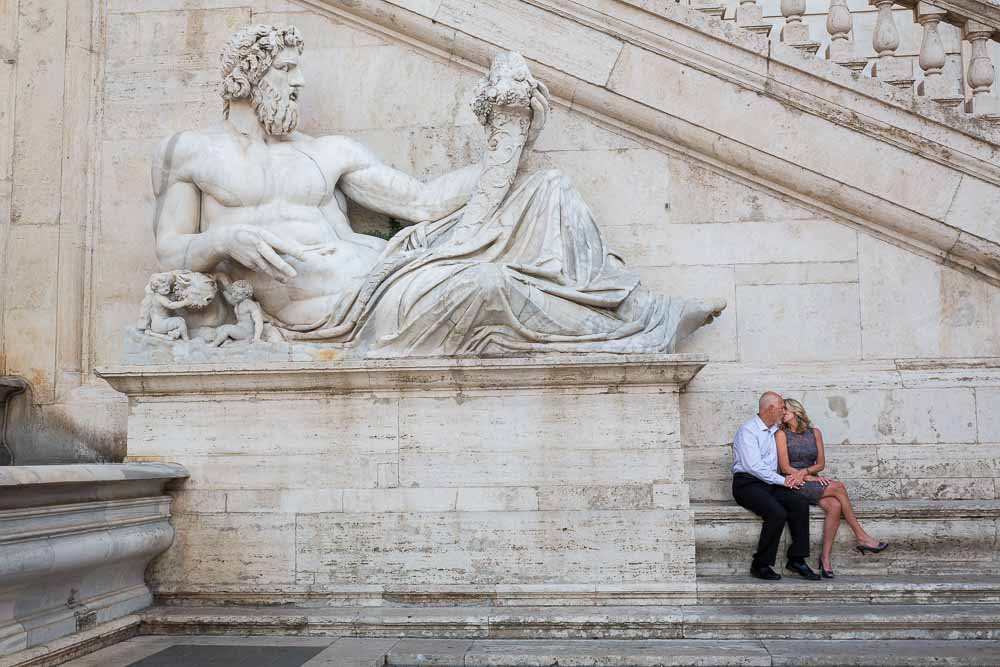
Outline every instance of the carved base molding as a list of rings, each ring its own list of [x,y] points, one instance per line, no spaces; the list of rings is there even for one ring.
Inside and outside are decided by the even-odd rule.
[[[259,604],[371,605],[452,601],[497,604],[689,604],[695,601],[693,528],[680,440],[678,392],[706,362],[698,355],[550,355],[535,357],[484,359],[433,359],[245,367],[213,365],[194,367],[158,366],[105,369],[100,375],[130,398],[129,460],[180,462],[192,475],[177,497],[173,519],[178,535],[174,545],[151,571],[153,590],[165,597]]]
[[[163,495],[164,484],[185,474],[180,466],[112,465],[83,465],[75,466],[28,466],[0,468],[0,656],[44,645],[58,639],[134,613],[149,606],[153,598],[143,579],[149,561],[168,547],[174,534],[168,520],[171,497]]]

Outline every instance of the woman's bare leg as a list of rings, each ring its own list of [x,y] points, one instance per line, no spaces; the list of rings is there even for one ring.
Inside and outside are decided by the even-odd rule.
[[[878,542],[865,531],[856,517],[853,507],[847,493],[846,488],[842,483],[836,480],[832,480],[826,488],[824,494],[823,498],[833,497],[840,503],[842,515],[854,534],[857,541],[861,544],[869,546],[877,546]]]
[[[825,513],[823,532],[823,539],[821,555],[821,568],[829,570],[832,570],[832,550],[836,535],[840,524],[842,512],[839,500],[833,496],[825,496],[820,499],[819,503]]]

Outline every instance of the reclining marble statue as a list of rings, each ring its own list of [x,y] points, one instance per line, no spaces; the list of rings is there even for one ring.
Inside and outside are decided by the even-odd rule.
[[[188,305],[170,312],[183,314],[192,337],[231,348],[259,341],[310,341],[333,345],[356,357],[448,356],[537,352],[672,352],[678,341],[719,314],[726,303],[659,295],[648,291],[604,241],[589,208],[567,178],[555,170],[520,176],[517,169],[546,121],[550,96],[517,53],[498,54],[474,96],[473,109],[485,132],[486,148],[481,161],[424,183],[385,164],[358,142],[343,136],[311,137],[297,131],[299,98],[305,82],[300,67],[304,41],[295,27],[254,25],[235,33],[221,52],[225,120],[209,129],[179,132],[160,143],[151,166],[156,208],[154,225],[156,250],[163,272],[216,276],[227,285],[240,280],[261,311],[263,326],[248,325],[250,309],[234,328],[234,308],[219,296],[201,308]],[[347,200],[407,224],[389,240],[354,232],[347,216]],[[177,345],[166,332],[155,332],[163,345]],[[256,334],[230,335],[247,327]]]

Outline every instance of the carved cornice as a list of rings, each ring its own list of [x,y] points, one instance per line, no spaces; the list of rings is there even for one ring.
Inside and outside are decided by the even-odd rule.
[[[301,393],[360,393],[377,391],[394,392],[437,390],[451,391],[490,390],[532,387],[542,389],[632,387],[651,386],[678,391],[708,362],[707,356],[698,354],[596,355],[551,354],[531,357],[471,358],[434,358],[327,363],[205,364],[129,366],[101,368],[94,371],[115,389],[132,397],[221,394],[254,395],[288,392]]]
[[[467,7],[464,0],[421,2],[413,0],[297,0],[303,4],[360,27],[385,34],[444,60],[482,71],[499,48],[521,49],[538,77],[548,83],[560,104],[671,152],[679,152],[743,180],[784,195],[820,213],[1000,286],[1000,243],[979,235],[984,227],[947,219],[948,205],[928,206],[920,194],[939,186],[929,174],[927,183],[890,192],[865,176],[887,167],[867,158],[880,146],[925,160],[929,169],[937,166],[996,186],[1000,181],[1000,130],[827,62],[806,58],[795,51],[678,5],[637,0],[491,0],[485,7]],[[732,125],[747,130],[741,138],[698,116],[697,99],[639,94],[615,80],[622,60],[631,56],[676,63],[779,103],[767,119],[749,115]],[[825,146],[822,128],[815,137],[804,129],[792,149],[754,140],[754,125],[794,127],[803,115],[849,131],[866,143],[863,151],[848,142]],[[562,49],[518,32],[536,25],[540,34],[565,30],[588,35],[599,48],[592,52],[570,45]],[[648,89],[667,86],[649,75]],[[856,162],[856,173],[844,173],[842,166]],[[489,19],[488,10],[503,19]]]

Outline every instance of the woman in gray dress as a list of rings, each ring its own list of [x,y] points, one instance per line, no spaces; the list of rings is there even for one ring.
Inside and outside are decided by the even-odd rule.
[[[822,550],[817,567],[825,578],[833,578],[831,558],[833,544],[842,516],[853,531],[857,542],[856,548],[861,554],[881,552],[888,547],[888,543],[879,541],[867,533],[858,521],[844,485],[837,480],[817,475],[825,468],[825,455],[822,434],[819,429],[813,426],[802,404],[794,399],[786,399],[781,429],[775,433],[779,470],[782,474],[797,476],[805,482],[797,490],[805,496],[811,504],[821,506],[825,513]]]

